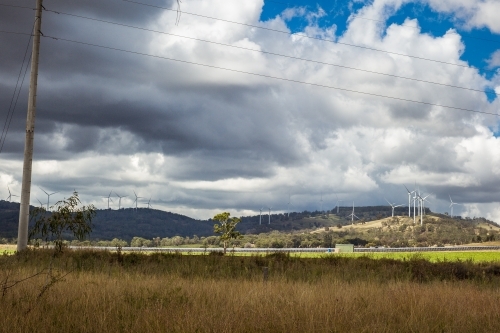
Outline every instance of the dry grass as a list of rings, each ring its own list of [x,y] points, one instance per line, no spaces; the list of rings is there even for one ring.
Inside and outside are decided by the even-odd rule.
[[[16,245],[6,244],[0,244],[0,254],[5,251],[11,252],[16,250]]]
[[[396,269],[393,273],[398,277],[371,276],[377,265],[386,270],[393,265],[390,261],[346,258],[335,261],[324,259],[298,259],[281,256],[254,258],[201,256],[132,256],[78,254],[54,259],[52,263],[54,275],[61,276],[72,270],[64,279],[54,284],[38,298],[39,293],[48,281],[46,275],[41,275],[9,289],[1,299],[0,316],[0,332],[156,332],[500,332],[500,291],[495,273],[483,279],[463,280],[453,278],[423,279],[431,282],[421,283],[412,281],[412,275],[404,275]],[[8,274],[11,281],[32,275],[47,266],[48,258],[37,254],[28,256],[12,256],[0,258],[0,283]],[[270,269],[269,281],[263,283],[261,269],[264,264]]]

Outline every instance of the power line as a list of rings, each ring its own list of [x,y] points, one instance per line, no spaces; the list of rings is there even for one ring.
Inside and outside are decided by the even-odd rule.
[[[139,30],[157,33],[171,36],[193,40],[239,49],[276,56],[318,64],[336,67],[379,75],[381,75],[419,82],[433,84],[453,88],[482,93],[486,93],[482,90],[448,84],[425,80],[391,74],[368,70],[342,65],[341,65],[308,59],[267,51],[260,50],[213,41],[192,37],[161,31],[125,24],[99,19],[73,14],[58,11],[46,10],[48,12],[95,21]],[[497,95],[495,91],[491,94]]]
[[[379,49],[366,46],[358,45],[342,42],[336,41],[332,39],[323,38],[311,36],[301,33],[293,33],[286,31],[270,28],[255,25],[222,19],[204,15],[187,12],[183,10],[182,14],[217,20],[224,22],[260,29],[284,34],[298,36],[302,37],[326,42],[369,50],[384,53],[412,58],[427,61],[449,65],[454,66],[466,68],[470,68],[470,66],[427,58]],[[129,0],[121,0],[124,2],[134,3],[134,4],[176,12],[177,10],[165,7],[155,5],[147,4],[140,2]],[[486,72],[495,72],[495,70],[491,70],[484,68],[480,68]]]
[[[29,33],[19,32],[12,31],[0,30],[0,33],[12,34],[23,35],[33,35]]]
[[[14,91],[11,100],[7,114],[2,132],[0,136],[0,153],[2,152],[8,132],[10,128],[11,123],[23,85],[26,75],[29,66],[27,65],[19,88],[18,90],[19,82],[29,49],[29,47],[32,38],[32,34],[29,34],[30,36],[25,52],[21,68],[20,69]],[[17,91],[17,97],[15,96]],[[29,65],[29,59],[28,62]]]
[[[324,88],[337,90],[371,96],[407,102],[424,105],[440,107],[457,110],[475,113],[497,116],[497,114],[488,112],[451,106],[432,103],[407,99],[398,97],[360,91],[344,88],[326,85],[279,77],[233,69],[217,66],[177,59],[134,51],[127,50],[108,46],[73,40],[46,35],[44,37],[59,41],[63,41],[111,50],[133,54],[155,58],[168,60],[176,62],[188,64],[221,70],[238,73],[259,77],[268,78],[276,80],[295,83]]]
[[[10,7],[19,8],[26,9],[30,9],[34,10],[36,9],[32,7],[22,6],[16,5],[4,4],[0,4],[0,6]]]
[[[384,53],[427,61],[460,67],[465,68],[469,68],[472,66],[448,62],[439,60],[416,56],[395,52],[374,48],[367,46],[358,45],[337,41],[330,39],[311,36],[301,33],[293,33],[286,31],[238,22],[204,15],[182,11],[183,14],[205,18],[245,26],[279,33],[307,38],[326,42],[369,50]],[[166,7],[160,6],[129,0],[123,0],[121,1],[149,7],[176,12],[176,15],[179,15],[178,9],[173,9]],[[496,73],[496,71],[482,67],[481,70],[488,72]],[[32,8],[17,6],[23,8]]]

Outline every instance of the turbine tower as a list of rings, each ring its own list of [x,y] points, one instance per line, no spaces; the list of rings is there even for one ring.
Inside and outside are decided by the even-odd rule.
[[[388,201],[386,198],[384,198],[389,204],[392,208],[392,217],[394,217],[394,209],[397,207],[404,206],[402,205],[396,205],[396,206]]]
[[[351,221],[353,225],[354,217],[356,217],[359,221],[359,217],[357,217],[354,213],[354,200],[353,202],[353,206],[352,213],[346,217],[351,217]]]
[[[336,205],[337,207],[337,216],[339,213],[339,203],[343,201],[341,199],[340,201],[337,194],[335,194],[337,199]]]
[[[451,216],[453,219],[453,206],[456,205],[461,205],[458,203],[453,202],[450,195],[449,194],[450,201],[451,203],[449,207],[451,208]]]
[[[39,187],[47,196],[48,197],[47,204],[47,211],[49,211],[49,206],[50,196],[59,192],[48,193],[40,187]]]
[[[138,195],[134,192],[136,191],[133,191],[135,196],[135,202],[134,200],[135,204],[135,208],[137,211],[138,205],[138,199],[140,198],[144,198],[142,197],[136,196]]]
[[[125,197],[128,197],[126,196],[121,196],[115,192],[115,193],[117,196],[118,198],[119,196],[119,211],[121,208],[121,199]]]
[[[150,204],[151,198],[151,196],[147,203],[148,209],[150,209],[154,207]]]
[[[323,211],[323,202],[322,195],[321,193],[320,202],[320,212],[322,215]]]
[[[422,199],[422,205],[423,215],[425,215],[425,201],[429,202],[430,203],[428,200],[425,199],[430,196],[431,194],[432,196],[432,193],[426,196]]]
[[[411,191],[411,193],[405,185],[404,186],[408,193],[408,198],[409,202],[408,209],[409,209],[408,213],[408,217],[411,217],[411,195],[416,191]]]
[[[40,203],[40,208],[44,207],[43,206],[43,204],[40,200],[39,201],[37,197],[36,200],[37,201]]]
[[[289,193],[289,200],[287,204],[287,217],[289,217],[290,210],[291,196]]]
[[[263,206],[260,210],[260,211],[259,225],[261,225],[262,217]]]
[[[272,207],[268,207],[269,209],[268,220],[268,224],[270,224],[270,220],[271,212]]]
[[[111,198],[112,190],[109,195],[107,197],[103,197],[108,199],[108,211],[110,208],[110,201],[113,202],[113,200]]]

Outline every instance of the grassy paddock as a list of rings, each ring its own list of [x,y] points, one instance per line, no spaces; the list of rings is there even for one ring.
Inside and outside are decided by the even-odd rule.
[[[500,251],[466,251],[462,252],[385,252],[363,253],[352,253],[330,254],[333,255],[337,255],[356,258],[357,257],[366,257],[374,259],[384,259],[407,260],[414,258],[418,258],[425,259],[432,262],[451,261],[455,262],[460,261],[487,262],[496,262],[500,263]],[[304,258],[308,257],[312,258],[325,256],[325,254],[319,253],[300,253],[299,256]]]
[[[59,331],[84,332],[318,332],[500,332],[498,316],[500,309],[500,265],[491,263],[455,262],[432,262],[418,257],[402,260],[383,258],[376,260],[366,257],[331,256],[320,258],[299,258],[282,254],[246,257],[209,255],[201,256],[157,253],[148,255],[84,251],[68,251],[53,259],[51,251],[37,250],[10,256],[0,256],[0,287],[41,272],[45,272],[0,293],[0,332],[52,332]],[[263,281],[263,267],[269,268],[268,281]],[[52,279],[46,274],[50,266]]]
[[[0,247],[0,255],[4,253],[11,254],[13,254],[16,250],[16,245],[1,244]]]
[[[414,258],[419,258],[428,260],[432,262],[449,261],[462,261],[485,262],[496,262],[500,263],[500,251],[473,251],[453,252],[384,252],[362,253],[342,253],[338,254],[334,253],[295,252],[289,253],[290,257],[303,258],[320,258],[332,256],[353,257],[351,258],[366,257],[374,259],[384,259],[407,260]],[[232,252],[228,249],[227,256],[237,256],[248,257],[255,256],[255,253],[247,252]],[[181,247],[177,252],[184,255],[201,255],[209,253],[207,252],[183,252]],[[264,253],[260,255],[274,254],[270,250],[269,253]],[[142,252],[150,254],[155,252]]]

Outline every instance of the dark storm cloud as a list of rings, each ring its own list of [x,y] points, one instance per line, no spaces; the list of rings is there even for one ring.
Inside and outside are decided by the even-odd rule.
[[[49,158],[65,159],[72,154],[88,151],[109,152],[111,144],[118,152],[126,149],[121,142],[112,140],[107,133],[116,128],[128,135],[135,145],[129,146],[126,153],[160,151],[167,154],[187,154],[191,151],[211,151],[211,155],[219,155],[220,164],[227,165],[201,178],[216,178],[223,174],[237,174],[239,169],[249,176],[263,173],[252,166],[254,161],[237,167],[234,163],[237,159],[245,160],[275,162],[284,164],[297,163],[300,159],[300,153],[295,147],[295,139],[291,137],[285,121],[267,109],[273,107],[272,97],[261,89],[247,86],[207,84],[184,86],[175,79],[185,75],[175,63],[82,45],[42,38],[37,117],[37,156],[42,159]],[[43,30],[45,34],[145,52],[151,34],[44,12]],[[54,1],[43,3],[47,9],[142,25],[155,18],[162,11],[139,8],[135,5],[121,1]],[[17,112],[9,136],[17,139],[8,141],[6,151],[20,150],[23,135],[26,104],[24,100],[19,107],[24,112]],[[65,139],[63,143],[55,148],[51,138],[56,133]],[[190,170],[199,176],[201,171],[196,168],[188,168],[181,173],[187,178]],[[253,114],[247,115],[248,105],[254,104]],[[151,3],[168,6],[168,2],[158,1]],[[25,15],[24,20],[29,23],[29,15]]]
[[[75,83],[74,77],[87,77],[99,81],[101,77],[114,77],[117,82],[140,76],[144,71],[137,61],[132,65],[129,55],[116,54],[75,44],[51,43],[50,39],[42,38],[40,62],[39,92],[37,130],[39,134],[49,133],[54,130],[55,123],[50,121],[65,122],[50,115],[69,114],[68,109],[74,108],[76,102],[82,108],[87,104],[87,111],[92,105],[96,94],[91,94],[85,90],[93,86],[76,91],[70,89]],[[122,23],[145,24],[161,14],[161,10],[138,10],[137,5],[118,0],[108,1],[93,0],[83,1],[72,1],[53,0],[43,2],[47,10],[64,11],[79,15],[85,15],[103,19],[111,19]],[[0,95],[2,122],[4,121],[27,45],[29,36],[0,33]],[[49,34],[69,36],[76,35],[76,39],[88,33],[89,22],[81,22],[82,20],[52,13],[43,12],[42,31]],[[33,10],[8,7],[0,7],[0,30],[23,32],[30,33],[33,23]],[[20,141],[24,139],[26,96],[29,80],[29,72],[11,124],[8,140],[4,149],[8,152],[19,151]],[[86,101],[75,101],[61,110],[51,103],[52,98],[64,93],[69,98],[77,95],[87,97]],[[170,7],[171,1],[149,1],[153,5]],[[34,6],[34,1],[18,1],[11,4],[22,6]],[[124,39],[137,37],[130,31]],[[82,145],[73,145],[79,152]],[[47,150],[41,145],[39,148],[42,153]],[[67,91],[60,91],[61,84]],[[100,39],[115,31],[111,30]],[[119,73],[128,73],[120,78]],[[120,63],[129,70],[124,71]],[[93,145],[87,144],[88,149]],[[101,91],[102,96],[107,94]],[[101,24],[100,28],[105,31]]]

